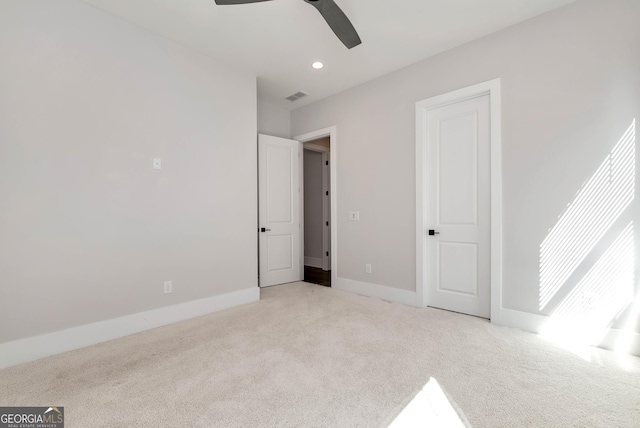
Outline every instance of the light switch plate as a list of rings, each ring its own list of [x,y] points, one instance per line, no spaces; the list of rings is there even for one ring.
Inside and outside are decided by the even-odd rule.
[[[349,211],[349,221],[359,221],[359,211]]]
[[[153,169],[160,170],[161,168],[161,158],[154,158],[153,161]]]

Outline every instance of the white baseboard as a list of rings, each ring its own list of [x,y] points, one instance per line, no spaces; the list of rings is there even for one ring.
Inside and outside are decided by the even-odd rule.
[[[542,315],[502,308],[500,311],[500,321],[493,324],[509,327],[516,328],[526,331],[539,334],[545,324],[549,321],[550,317]],[[606,349],[615,350],[618,343],[623,336],[629,345],[626,353],[633,355],[640,356],[640,334],[633,332],[627,333],[617,329],[606,328],[603,338],[599,342],[592,345]]]
[[[258,301],[260,297],[260,290],[257,286],[248,289],[193,301],[85,325],[51,333],[0,344],[0,369],[92,345],[174,323],[241,305]]]
[[[346,291],[371,297],[374,297],[411,306],[419,306],[417,300],[417,294],[413,291],[403,290],[381,285],[368,283],[342,278],[337,278],[336,285],[332,284],[332,287],[339,290]]]
[[[304,265],[307,266],[318,268],[323,268],[323,260],[322,258],[308,257],[304,257]]]
[[[615,350],[620,340],[624,337],[624,341],[628,343],[627,353],[640,357],[640,334],[634,332],[630,333],[627,333],[617,329],[608,329],[604,337],[598,345],[600,347]]]
[[[495,322],[492,318],[492,323],[498,325],[516,328],[526,331],[535,333],[539,333],[542,327],[548,319],[548,317],[542,315],[502,308],[500,310],[500,322]]]

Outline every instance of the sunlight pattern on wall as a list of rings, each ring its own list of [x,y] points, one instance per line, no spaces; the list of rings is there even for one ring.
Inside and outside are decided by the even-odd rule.
[[[634,300],[634,284],[635,260],[633,223],[630,223],[578,284],[568,295],[556,309],[540,333],[546,337],[564,343],[571,342],[581,344],[598,344],[604,335],[611,321]]]
[[[540,246],[540,283],[539,306],[541,310],[545,308],[613,224],[634,199],[635,189],[635,118],[631,125],[598,169],[577,194],[574,200],[566,209]]]

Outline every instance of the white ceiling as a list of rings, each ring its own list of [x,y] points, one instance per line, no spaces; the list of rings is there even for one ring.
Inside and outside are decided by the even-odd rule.
[[[233,66],[242,68],[257,76],[259,99],[290,110],[407,66],[428,57],[577,0],[335,0],[358,30],[363,43],[349,50],[338,40],[315,8],[301,0],[277,0],[245,5],[219,6],[212,0],[81,0],[99,8]],[[309,96],[292,103],[284,98],[300,90],[307,92]],[[321,70],[314,70],[310,65],[315,61],[322,61],[326,66]]]

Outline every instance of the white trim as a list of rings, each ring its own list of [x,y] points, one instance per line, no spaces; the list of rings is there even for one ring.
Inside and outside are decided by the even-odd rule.
[[[300,232],[299,245],[300,250],[299,259],[300,266],[299,269],[299,281],[304,281],[305,250],[305,212],[304,208],[305,192],[304,169],[304,147],[302,143],[298,142],[299,152],[298,164],[299,178],[299,228]]]
[[[493,324],[516,328],[529,332],[538,333],[549,317],[542,315],[525,312],[502,308],[500,316],[500,322],[491,321]]]
[[[487,83],[490,98],[491,120],[491,240],[491,320],[496,323],[501,322],[502,297],[503,247],[503,207],[502,190],[503,186],[502,171],[502,132],[501,79],[496,79]]]
[[[26,362],[85,347],[200,316],[241,305],[258,301],[260,297],[260,290],[257,286],[247,289],[139,313],[85,325],[51,333],[0,344],[0,369]]]
[[[345,291],[362,295],[400,303],[411,306],[417,306],[416,292],[394,288],[375,284],[362,282],[343,278],[338,278],[334,286],[332,282],[332,287],[338,290]]]
[[[517,328],[529,332],[539,334],[546,323],[549,321],[551,317],[542,315],[502,308],[500,316],[501,323],[491,322],[494,324],[507,326],[513,328]],[[627,336],[627,334],[618,329],[607,328],[602,338],[599,343],[590,344],[606,349],[615,350],[619,340],[623,334]],[[630,345],[627,353],[633,355],[640,356],[640,333],[632,332],[625,339],[628,339]]]
[[[338,208],[337,201],[337,151],[338,143],[337,130],[336,125],[293,137],[302,144],[306,142],[329,136],[330,138],[330,184],[331,188],[330,192],[331,214],[331,249],[330,253],[331,267],[331,282],[333,287],[337,282],[337,262],[338,258],[337,249],[337,212]]]
[[[604,336],[598,345],[599,347],[616,351],[616,347],[619,342],[620,338],[628,335],[621,330],[608,328]],[[635,332],[629,334],[628,341],[629,339],[629,349],[626,350],[626,353],[640,357],[640,334]]]
[[[426,219],[426,204],[425,191],[426,187],[424,169],[426,165],[426,111],[484,95],[489,95],[490,99],[491,119],[491,273],[491,322],[501,324],[502,294],[502,191],[501,134],[501,82],[500,78],[427,99],[416,103],[416,259],[416,297],[418,306],[428,306],[428,299],[426,281],[426,267],[425,263],[426,245],[425,233],[427,228]]]
[[[312,257],[306,257],[305,255],[304,260],[304,265],[307,266],[318,268],[322,268],[323,266],[323,260],[322,258]]]

